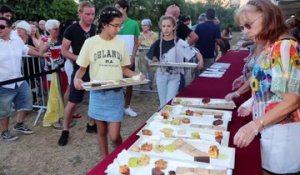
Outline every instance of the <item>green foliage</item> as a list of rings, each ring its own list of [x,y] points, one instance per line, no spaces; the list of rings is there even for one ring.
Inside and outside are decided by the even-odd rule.
[[[160,17],[165,13],[165,9],[171,4],[175,4],[179,6],[181,10],[181,14],[191,16],[194,25],[198,21],[198,17],[201,13],[205,13],[207,8],[215,8],[218,19],[221,21],[220,25],[222,29],[229,24],[234,24],[233,17],[235,9],[229,8],[229,4],[223,5],[223,0],[208,0],[208,3],[205,4],[201,3],[186,3],[185,0],[129,0],[130,4],[130,7],[128,16],[140,22],[143,18],[150,18],[152,21],[154,30],[158,31],[158,22]],[[116,0],[90,0],[95,6],[98,13],[104,7],[108,5],[113,5]]]
[[[130,17],[139,21],[138,22],[145,18],[150,18],[152,21],[154,30],[158,31],[158,23],[160,16],[164,14],[167,7],[172,4],[177,4],[181,10],[181,14],[191,16],[193,24],[197,23],[199,14],[206,12],[206,9],[211,8],[215,9],[218,18],[221,22],[220,25],[222,29],[229,24],[234,24],[233,18],[235,9],[229,7],[229,4],[223,5],[223,0],[208,0],[208,3],[186,3],[185,0],[129,0],[130,3],[129,16]],[[32,20],[47,19],[54,18],[60,20],[73,19],[77,19],[77,14],[76,10],[78,5],[72,0],[0,0],[0,4],[7,4],[14,8],[16,19],[23,19]],[[96,20],[100,10],[104,7],[108,5],[113,5],[116,0],[89,0],[94,4],[96,8]]]
[[[73,1],[75,0],[12,0],[0,0],[0,4],[6,4],[12,7],[15,13],[15,15],[14,19],[23,19],[28,20],[37,21],[41,19],[57,19],[61,21],[63,21],[69,19],[77,19],[77,4]]]

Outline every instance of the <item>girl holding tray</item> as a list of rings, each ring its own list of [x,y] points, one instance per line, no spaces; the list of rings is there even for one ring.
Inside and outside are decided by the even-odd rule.
[[[196,55],[198,60],[199,60],[197,68],[202,70],[203,66],[203,60],[202,56],[199,51],[194,48],[189,46],[189,44],[185,41],[176,37],[176,21],[174,17],[170,16],[162,16],[160,19],[159,24],[162,31],[160,39],[153,43],[149,50],[147,54],[147,58],[150,62],[159,60],[162,63],[182,63],[186,60],[189,60]],[[182,68],[169,67],[165,68],[160,66],[156,71],[156,81],[160,103],[160,108],[164,106],[168,101],[175,97],[178,91],[179,86],[180,82],[180,73],[184,73],[184,69]]]
[[[118,80],[122,79],[124,75],[128,77],[132,77],[137,74],[126,67],[130,65],[130,61],[126,46],[124,41],[116,37],[122,26],[122,15],[120,11],[113,7],[106,7],[101,11],[99,20],[98,21],[99,25],[98,28],[99,34],[86,40],[83,46],[76,62],[80,67],[75,76],[74,81],[75,88],[82,89],[81,83],[83,83],[82,78],[88,66],[90,66],[89,72],[91,81],[94,80]],[[121,87],[116,89],[102,90],[95,90],[90,92],[88,115],[96,121],[98,132],[99,148],[104,157],[108,155],[108,145],[107,136],[108,134],[114,145],[118,146],[122,143],[122,139],[120,135],[121,122],[123,121],[124,109],[124,95]]]

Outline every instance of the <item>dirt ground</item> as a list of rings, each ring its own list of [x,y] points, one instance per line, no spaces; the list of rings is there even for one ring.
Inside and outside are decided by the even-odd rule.
[[[85,132],[86,126],[86,118],[76,119],[77,123],[75,127],[71,128],[69,144],[64,147],[58,146],[57,142],[61,134],[61,130],[57,130],[51,127],[46,128],[42,126],[42,118],[36,126],[33,126],[33,122],[38,112],[31,112],[26,119],[26,123],[33,129],[35,133],[31,135],[20,135],[18,140],[11,142],[6,142],[0,141],[0,175],[81,175],[85,174],[95,166],[98,162],[102,160],[102,156],[98,150],[98,143],[95,134],[90,134]],[[134,131],[144,123],[154,112],[158,110],[159,103],[157,93],[142,92],[134,91],[131,107],[139,113],[138,117],[132,118],[125,116],[121,133],[124,140]],[[78,108],[78,113],[86,115],[87,111],[87,101],[85,100]],[[12,114],[10,127],[11,129],[16,120],[16,117]],[[110,146],[110,152],[112,149]]]
[[[61,147],[56,144],[61,134],[61,130],[57,130],[51,127],[47,128],[43,127],[41,118],[37,126],[33,126],[33,122],[38,112],[31,112],[26,119],[27,123],[33,129],[35,133],[31,135],[20,135],[18,140],[11,142],[6,142],[0,141],[0,175],[81,175],[85,174],[95,166],[99,162],[102,160],[102,156],[98,150],[98,143],[95,134],[89,134],[85,132],[86,126],[86,118],[76,119],[77,123],[76,126],[70,129],[70,136],[69,143],[66,147]],[[124,140],[134,131],[142,125],[152,114],[158,110],[159,102],[157,93],[144,92],[134,91],[131,105],[133,109],[139,113],[138,118],[131,118],[125,115],[121,133]],[[87,111],[87,99],[81,104],[79,106],[77,111],[81,114],[86,115]],[[231,42],[232,47],[242,35],[240,33],[234,33]],[[16,116],[12,114],[10,127],[11,129],[16,120]],[[110,147],[110,151],[112,151],[112,147]]]

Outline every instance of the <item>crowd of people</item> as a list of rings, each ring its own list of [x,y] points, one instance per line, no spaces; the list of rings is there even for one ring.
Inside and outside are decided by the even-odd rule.
[[[199,16],[198,24],[191,26],[191,17],[182,15],[178,6],[174,4],[169,6],[159,20],[160,35],[152,30],[153,22],[149,19],[141,19],[141,25],[142,33],[138,22],[127,15],[130,7],[126,0],[118,0],[113,4],[104,8],[100,11],[96,27],[94,21],[96,12],[94,5],[87,1],[80,2],[78,9],[79,21],[70,20],[62,23],[56,19],[40,20],[39,22],[20,20],[12,24],[13,9],[3,4],[0,9],[0,82],[24,76],[21,72],[21,60],[23,55],[30,55],[45,58],[45,69],[48,64],[63,68],[68,77],[68,87],[64,95],[65,104],[63,125],[63,129],[57,145],[64,146],[68,144],[70,131],[69,130],[72,120],[80,115],[75,113],[77,105],[83,101],[85,92],[81,86],[83,82],[98,80],[119,80],[124,77],[131,77],[142,80],[144,76],[135,72],[135,60],[139,47],[150,48],[140,51],[138,69],[151,80],[150,89],[155,76],[158,93],[161,108],[187,85],[185,76],[188,72],[182,68],[168,67],[161,67],[154,69],[148,65],[155,60],[162,63],[172,62],[179,63],[190,61],[197,63],[197,69],[201,71],[211,66],[216,60],[216,49],[219,45],[222,54],[226,54],[230,47],[233,25],[229,25],[221,31],[215,10],[210,8]],[[245,36],[250,40],[250,44],[254,45],[245,61],[242,75],[233,82],[232,87],[233,92],[229,92],[224,98],[229,101],[238,98],[248,91],[252,91],[252,97],[241,105],[238,109],[239,116],[247,116],[252,114],[253,120],[240,128],[234,136],[234,145],[240,148],[247,147],[259,133],[261,144],[262,168],[270,174],[300,173],[300,155],[298,151],[300,144],[297,134],[300,130],[300,56],[299,37],[300,23],[295,17],[285,20],[281,10],[269,0],[249,0],[247,4],[237,10],[235,18]],[[124,114],[133,117],[139,116],[130,106],[133,87],[129,86],[123,92],[123,88],[90,91],[89,96],[87,124],[86,133],[97,133],[100,153],[105,156],[109,155],[108,146],[108,137],[116,147],[121,144],[122,140],[120,132]],[[14,133],[9,130],[9,117],[13,104],[18,113],[17,124],[13,126],[13,130],[27,134],[34,133],[29,127],[24,124],[26,112],[32,110],[32,96],[30,88],[26,81],[21,81],[10,84],[0,86],[0,139],[6,141],[12,141],[18,138]],[[59,49],[59,58],[50,53],[55,49]],[[284,156],[288,156],[291,161],[285,161]]]

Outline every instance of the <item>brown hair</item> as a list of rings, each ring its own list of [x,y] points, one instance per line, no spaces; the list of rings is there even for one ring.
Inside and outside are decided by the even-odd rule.
[[[269,0],[249,0],[248,3],[239,9],[236,14],[235,19],[238,24],[240,24],[240,16],[244,15],[245,17],[247,13],[256,12],[258,12],[262,14],[262,30],[257,34],[256,39],[265,41],[269,41],[273,42],[277,40],[282,35],[288,31],[288,29],[285,23],[282,11],[281,12],[280,8],[275,5]]]
[[[85,7],[95,8],[93,4],[88,1],[83,1],[79,4],[78,8],[78,12],[82,12]]]

